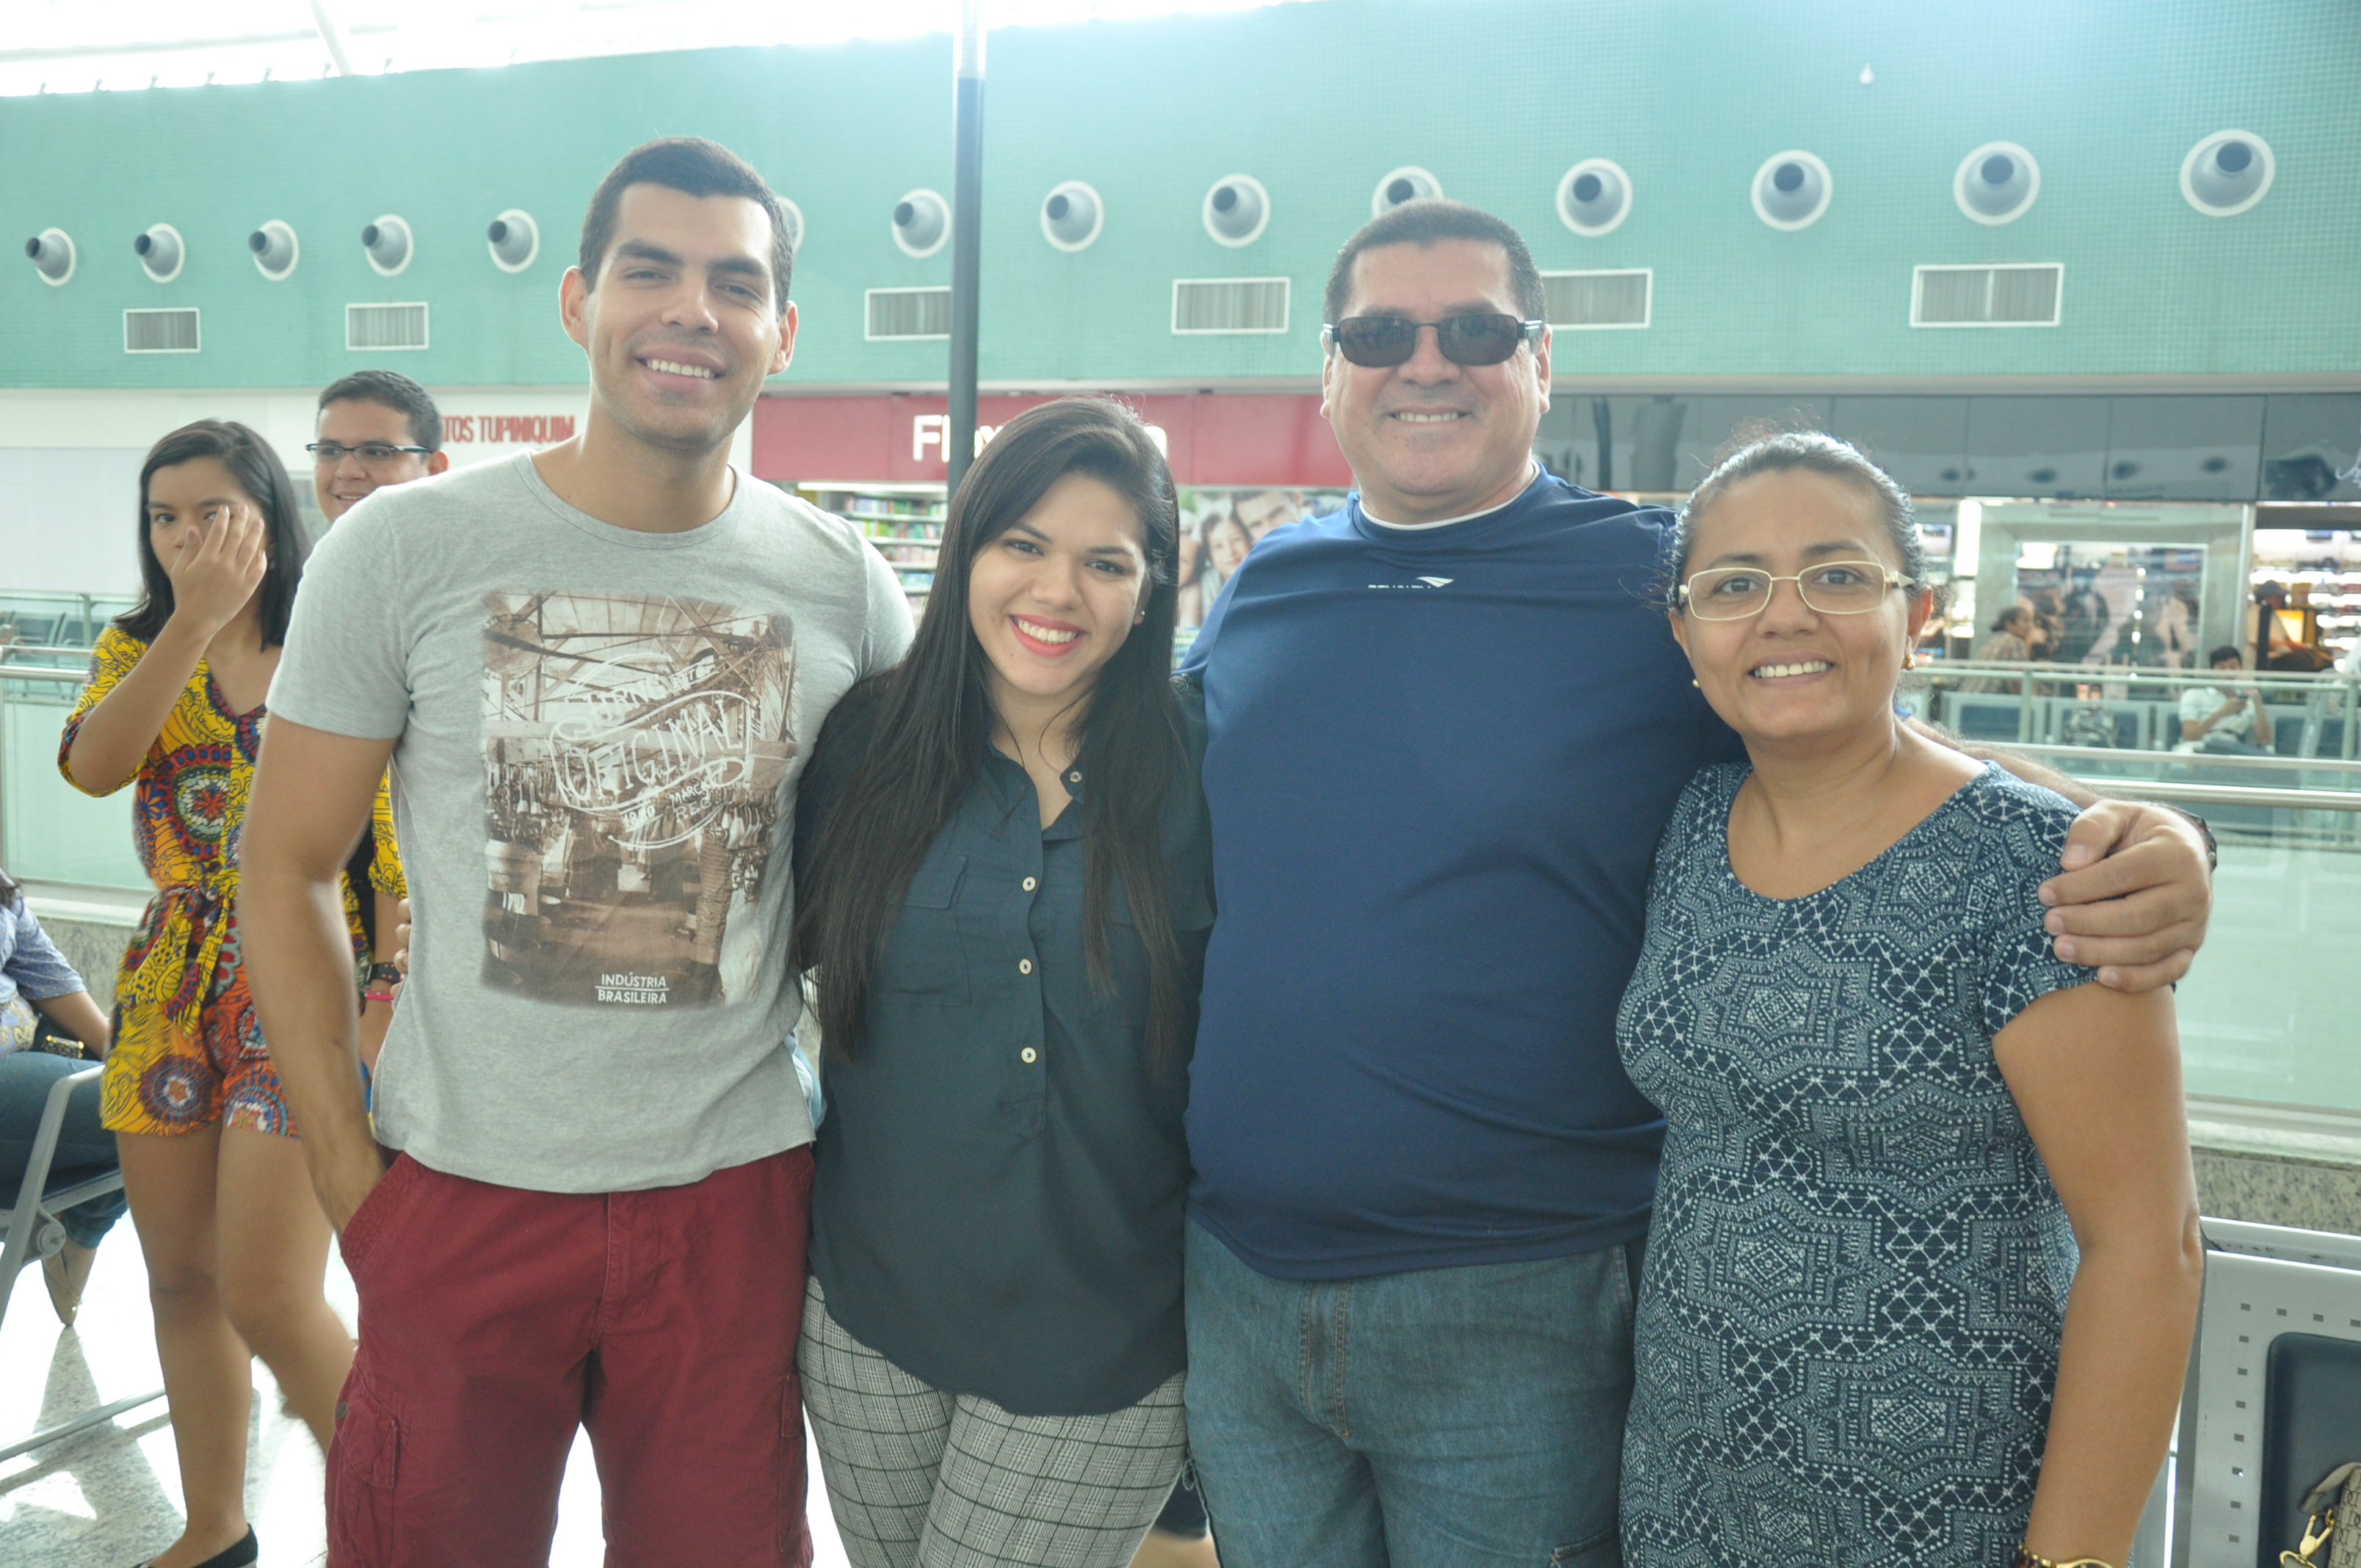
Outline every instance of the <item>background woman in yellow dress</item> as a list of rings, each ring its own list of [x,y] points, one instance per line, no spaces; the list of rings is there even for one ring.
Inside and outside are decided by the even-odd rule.
[[[290,477],[269,444],[245,425],[203,420],[165,435],[143,462],[138,548],[145,596],[98,640],[91,678],[63,730],[59,766],[71,784],[95,795],[133,784],[136,848],[156,887],[117,975],[118,1025],[103,1086],[102,1123],[117,1135],[127,1196],[145,1256],[188,1514],[184,1534],[153,1562],[154,1568],[242,1568],[258,1555],[243,1501],[252,1353],[260,1355],[324,1450],[354,1344],[322,1294],[329,1227],[315,1201],[290,1117],[248,996],[236,931],[237,847],[269,688],[307,548]],[[376,928],[390,933],[402,884],[381,788],[371,888],[345,890],[358,966],[368,961],[356,894],[383,900]],[[365,1045],[381,1044],[391,1004],[371,1002],[364,1016]]]

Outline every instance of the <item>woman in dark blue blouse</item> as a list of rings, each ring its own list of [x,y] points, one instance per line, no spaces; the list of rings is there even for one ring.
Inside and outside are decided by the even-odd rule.
[[[1170,681],[1178,528],[1170,474],[1144,424],[1118,404],[1072,398],[1030,411],[1001,429],[951,500],[929,604],[906,662],[848,695],[826,725],[800,790],[794,965],[815,978],[829,1108],[817,1141],[811,1271],[799,1367],[839,1529],[854,1568],[940,1568],[991,1563],[1121,1568],[1164,1505],[1185,1455],[1181,1286],[1187,1057],[1211,910],[1209,836],[1196,774],[1203,728]]]

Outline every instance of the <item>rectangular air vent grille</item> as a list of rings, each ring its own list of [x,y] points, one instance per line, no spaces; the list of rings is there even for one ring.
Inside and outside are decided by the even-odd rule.
[[[393,302],[368,304],[351,303],[346,306],[346,344],[348,351],[370,351],[405,349],[426,349],[429,345],[429,309],[425,302]]]
[[[1653,269],[1631,269],[1543,272],[1547,322],[1555,329],[1646,328],[1651,321]]]
[[[950,290],[947,287],[874,289],[866,291],[866,336],[869,340],[948,338],[950,328]]]
[[[1284,334],[1289,328],[1290,279],[1267,278],[1174,280],[1171,331],[1177,334]]]
[[[195,353],[201,350],[200,313],[197,308],[174,308],[167,309],[127,309],[123,313],[125,352],[131,354],[159,353]]]
[[[2062,290],[2062,264],[2007,264],[1985,266],[1919,266],[1915,268],[1911,324],[1915,327],[1985,327],[2054,326],[2059,323]]]

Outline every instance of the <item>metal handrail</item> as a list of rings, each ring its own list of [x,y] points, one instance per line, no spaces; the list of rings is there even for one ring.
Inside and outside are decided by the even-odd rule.
[[[1917,665],[1915,674],[1929,679],[1954,675],[2070,681],[2079,685],[2223,685],[2273,687],[2309,694],[2323,690],[2361,686],[2361,674],[2329,669],[2318,672],[2182,670],[2143,665],[2037,663],[2015,661],[1983,661],[1936,657]]]
[[[2334,791],[2207,784],[2107,776],[2093,777],[2076,775],[2081,782],[2115,796],[2170,803],[2251,806],[2353,813],[2361,813],[2361,791]]]
[[[9,666],[0,663],[0,679],[48,681],[58,684],[83,685],[89,679],[85,671],[46,666]]]
[[[2076,762],[2113,761],[2161,765],[2194,765],[2201,771],[2209,767],[2289,773],[2361,773],[2361,760],[2333,758],[2308,758],[2270,754],[2257,756],[2187,751],[2084,747],[2054,744],[2009,742],[2004,748],[2010,752],[2033,758]]]

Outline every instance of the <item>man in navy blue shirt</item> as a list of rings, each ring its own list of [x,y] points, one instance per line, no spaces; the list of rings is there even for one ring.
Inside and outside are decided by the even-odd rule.
[[[1514,230],[1472,207],[1418,201],[1372,221],[1341,251],[1327,286],[1323,407],[1357,481],[1345,511],[1272,532],[1225,586],[1184,667],[1204,689],[1218,902],[1191,1080],[1188,1405],[1194,1457],[1226,1568],[1515,1568],[1618,1562],[1616,1481],[1631,1368],[1631,1314],[1664,1124],[1620,1068],[1613,1020],[1642,942],[1653,850],[1681,789],[1698,764],[1743,754],[1691,683],[1655,593],[1667,514],[1583,491],[1541,471],[1530,453],[1551,389],[1541,277]],[[2162,983],[2184,970],[2209,906],[2201,840],[2183,819],[2158,808],[2108,802],[2085,814],[2058,883],[2059,954],[2132,989]]]

